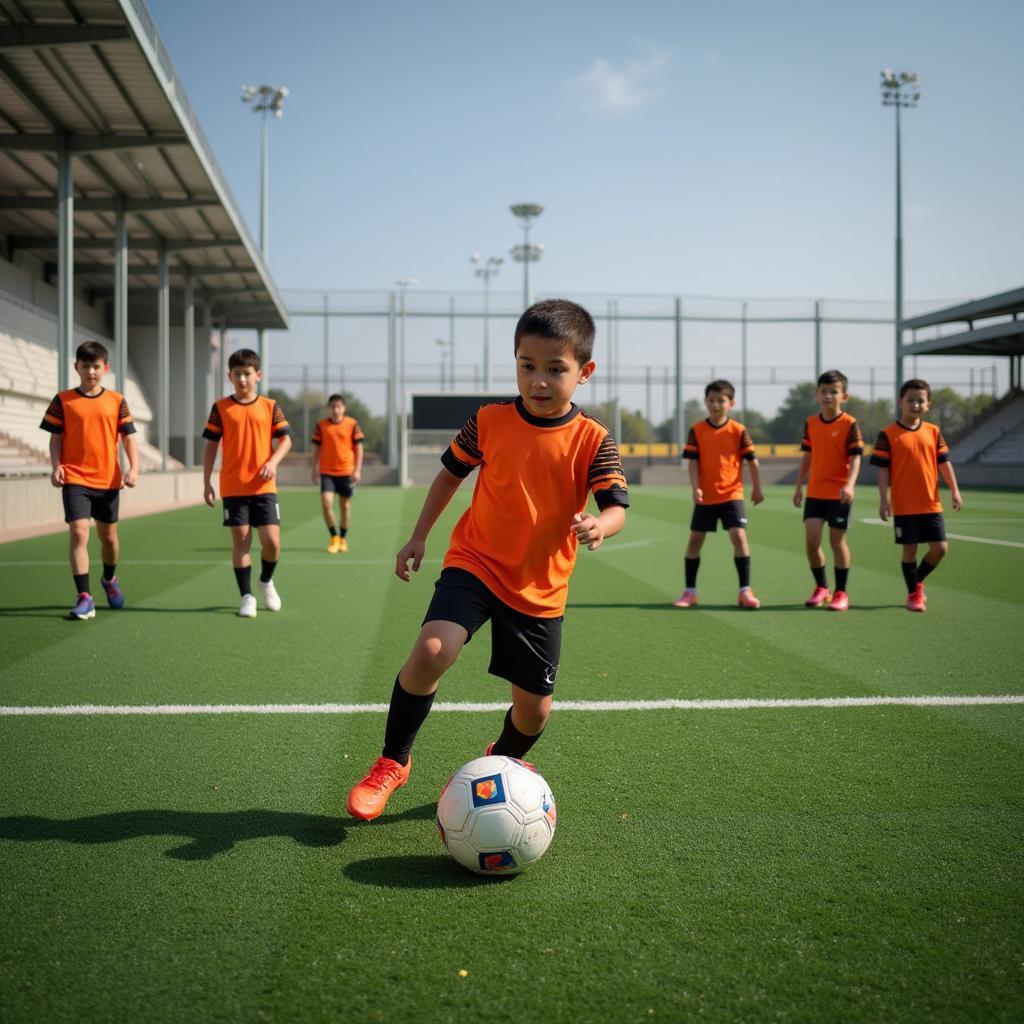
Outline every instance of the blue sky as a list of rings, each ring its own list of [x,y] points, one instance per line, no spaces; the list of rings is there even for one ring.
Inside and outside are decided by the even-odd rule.
[[[890,299],[893,286],[894,151],[893,112],[880,104],[879,73],[883,67],[919,72],[923,101],[904,120],[906,299],[928,302],[980,295],[1019,286],[1024,265],[1021,110],[1024,79],[1019,43],[1024,27],[1024,5],[1011,2],[702,2],[421,2],[148,0],[157,24],[254,235],[258,226],[258,123],[238,98],[242,82],[285,84],[290,90],[283,120],[271,124],[271,267],[281,287],[386,289],[399,277],[416,276],[422,289],[473,291],[470,252],[502,255],[520,236],[507,204],[524,199],[546,204],[533,236],[547,247],[534,283],[543,292]],[[505,266],[497,287],[518,288],[518,268]]]

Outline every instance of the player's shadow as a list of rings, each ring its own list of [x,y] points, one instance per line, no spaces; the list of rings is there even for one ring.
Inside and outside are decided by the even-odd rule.
[[[498,884],[511,881],[515,876],[487,876],[477,875],[467,870],[445,853],[433,855],[395,856],[373,858],[352,862],[345,867],[344,874],[350,881],[369,886],[413,890],[471,888]]]
[[[60,841],[79,845],[104,844],[139,838],[164,836],[185,841],[166,850],[165,856],[179,860],[207,860],[230,851],[236,846],[249,840],[283,837],[310,848],[334,847],[345,840],[346,830],[342,819],[322,815],[261,809],[205,812],[153,809],[115,812],[69,819],[54,819],[30,816],[0,818],[0,838],[20,842]]]
[[[31,606],[21,605],[5,607],[0,607],[0,617],[33,618],[51,619],[56,617],[67,616],[68,604],[55,605]]]
[[[224,605],[200,607],[185,607],[177,608],[130,605],[118,610],[112,610],[100,604],[97,611],[104,616],[108,613],[119,616],[132,613],[149,613],[200,614],[216,613],[237,615],[237,606]],[[70,619],[67,604],[60,605],[0,607],[0,617],[56,619]]]

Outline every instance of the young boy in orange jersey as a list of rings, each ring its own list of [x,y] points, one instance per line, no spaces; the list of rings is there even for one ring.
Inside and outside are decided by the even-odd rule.
[[[280,515],[276,487],[276,469],[291,447],[290,428],[277,401],[256,393],[257,384],[261,377],[259,355],[251,349],[241,349],[230,354],[228,375],[235,392],[213,403],[203,434],[207,440],[203,458],[205,502],[214,507],[215,493],[211,479],[218,446],[223,440],[220,486],[223,503],[223,523],[232,530],[232,563],[241,598],[239,616],[249,618],[257,617],[257,604],[251,590],[251,559],[252,527],[257,529],[261,543],[262,563],[259,584],[267,611],[280,611],[281,601],[272,579],[280,554]]]
[[[715,380],[705,387],[705,404],[710,416],[691,428],[683,453],[688,469],[695,505],[691,522],[691,532],[685,555],[685,590],[673,604],[681,609],[698,605],[696,585],[701,550],[708,532],[716,532],[719,520],[728,532],[734,548],[734,559],[739,581],[738,603],[741,608],[755,609],[761,606],[750,585],[750,553],[745,527],[747,522],[743,497],[742,463],[747,461],[751,479],[753,504],[760,504],[764,499],[760,484],[759,467],[749,433],[743,425],[729,418],[729,412],[735,403],[735,389],[728,380]]]
[[[421,566],[428,534],[466,476],[477,466],[480,470],[470,506],[457,523],[420,634],[394,683],[381,757],[349,794],[347,808],[352,816],[369,821],[381,814],[391,793],[408,781],[412,743],[431,706],[440,679],[479,627],[490,618],[492,626],[490,673],[511,682],[512,701],[499,737],[486,752],[522,759],[546,727],[559,664],[562,618],[579,543],[593,550],[624,527],[628,495],[617,448],[607,429],[571,402],[575,389],[593,375],[594,322],[587,310],[567,300],[553,299],[534,304],[519,318],[514,337],[518,399],[484,405],[472,416],[442,456],[442,468],[432,484],[411,537],[396,556],[396,574],[405,582]],[[599,512],[596,516],[584,511],[589,492],[593,492]]]
[[[90,591],[88,542],[90,517],[95,518],[103,565],[101,582],[111,609],[122,609],[125,601],[115,574],[120,549],[117,531],[119,492],[123,486],[134,487],[138,476],[138,452],[134,434],[136,429],[124,396],[101,386],[102,377],[109,371],[107,348],[92,340],[77,347],[74,367],[80,379],[80,387],[59,392],[52,400],[40,426],[51,434],[50,451],[53,487],[62,487],[62,499],[69,530],[69,558],[78,598],[68,617],[84,621],[95,617],[95,604]],[[118,459],[117,445],[119,436],[130,466],[123,476]]]
[[[355,486],[360,480],[363,457],[363,433],[356,419],[345,415],[346,404],[343,395],[333,393],[328,400],[329,416],[318,421],[311,439],[315,448],[312,481],[320,484],[322,513],[330,535],[328,553],[346,552],[348,548],[346,537],[350,522],[350,508]],[[340,531],[335,522],[333,508],[335,492],[339,495]]]
[[[900,418],[879,432],[870,462],[878,469],[877,481],[880,500],[879,515],[884,522],[893,516],[896,543],[902,545],[902,570],[908,592],[906,607],[913,612],[926,612],[924,581],[948,552],[938,484],[940,474],[950,490],[953,509],[959,511],[963,504],[946,443],[938,427],[921,419],[930,407],[931,388],[924,380],[912,379],[902,383],[899,394]],[[916,559],[918,543],[928,543],[929,549],[918,566]]]
[[[808,608],[826,606],[831,611],[846,611],[849,606],[847,588],[851,557],[846,538],[850,524],[855,487],[863,455],[863,439],[856,419],[841,408],[848,397],[848,378],[838,370],[829,370],[818,378],[816,396],[820,413],[806,420],[801,448],[804,453],[798,473],[793,502],[798,509],[803,504],[806,550],[816,587],[805,604]],[[826,560],[821,546],[825,522],[829,524],[829,541],[833,554],[836,580],[834,594],[827,589]],[[807,498],[804,504],[803,481],[809,476]]]

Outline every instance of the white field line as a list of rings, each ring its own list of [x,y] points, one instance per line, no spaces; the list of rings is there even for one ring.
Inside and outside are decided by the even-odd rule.
[[[1014,548],[1020,549],[1024,549],[1024,543],[1018,542],[979,537],[947,532],[946,537],[950,539],[976,543]],[[886,523],[878,518],[864,518],[859,521],[865,524],[871,525],[890,526],[890,523]]]
[[[1024,694],[1018,695],[965,695],[752,699],[714,699],[696,700],[674,699],[617,701],[555,701],[554,710],[594,712],[681,710],[691,711],[714,710],[892,707],[950,707],[992,705],[1024,705]],[[316,704],[217,704],[0,706],[0,717],[79,716],[272,714],[340,714],[385,713],[390,706],[386,703],[344,704],[338,703]],[[458,702],[438,702],[433,705],[433,712],[493,712],[507,710],[506,701],[490,703]]]

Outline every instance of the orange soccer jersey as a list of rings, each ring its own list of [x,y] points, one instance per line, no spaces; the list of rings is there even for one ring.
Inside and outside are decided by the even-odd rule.
[[[950,460],[948,447],[938,427],[934,424],[922,421],[914,428],[909,428],[897,421],[884,428],[878,435],[871,459],[873,465],[889,469],[892,511],[895,516],[941,513],[942,509],[938,487],[939,465]]]
[[[125,399],[120,393],[105,389],[95,396],[84,395],[79,387],[58,393],[51,402],[40,426],[45,430],[62,436],[61,463],[65,472],[65,484],[76,484],[95,489],[119,489],[122,485],[122,475],[117,453],[117,436],[135,433],[136,429]]]
[[[863,454],[863,439],[857,420],[848,413],[844,412],[830,420],[826,420],[819,414],[806,420],[801,450],[811,454],[810,471],[807,492],[809,498],[825,500],[838,500],[840,489],[847,483],[851,458]]]
[[[276,480],[263,480],[259,475],[260,468],[269,460],[273,453],[272,439],[286,436],[291,431],[278,402],[264,396],[258,396],[245,404],[231,395],[216,401],[213,405],[202,436],[213,441],[223,441],[220,487],[222,497],[239,497],[276,492]]]
[[[329,418],[322,419],[317,423],[312,438],[312,443],[320,446],[320,472],[327,475],[352,476],[355,466],[355,446],[363,441],[364,435],[357,421],[353,417],[345,416],[338,423]]]
[[[443,455],[442,464],[456,476],[465,477],[474,467],[481,467],[470,506],[455,526],[443,565],[465,569],[482,581],[502,602],[519,611],[542,619],[562,616],[579,543],[571,532],[572,516],[584,510],[589,492],[594,494],[598,507],[628,506],[628,494],[618,450],[606,427],[574,405],[566,415],[552,420],[532,416],[519,399],[484,405],[471,417]]]
[[[741,460],[753,460],[756,456],[749,433],[743,425],[729,418],[717,427],[706,419],[695,424],[690,430],[683,454],[683,459],[697,459],[699,467],[699,485],[702,492],[702,505],[712,505],[742,499],[744,494]]]

